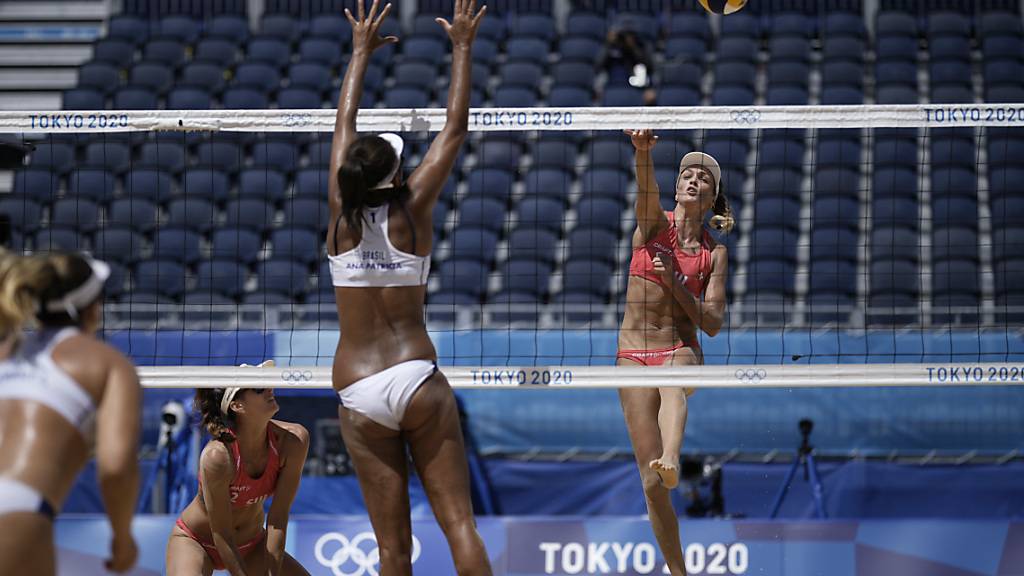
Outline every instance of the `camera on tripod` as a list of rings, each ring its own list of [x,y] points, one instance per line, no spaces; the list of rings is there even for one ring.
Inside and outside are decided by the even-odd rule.
[[[801,435],[801,443],[797,450],[795,458],[777,495],[771,511],[770,517],[775,518],[790,487],[798,467],[803,467],[804,480],[811,483],[812,492],[817,518],[827,518],[823,503],[824,499],[824,492],[814,457],[814,449],[810,442],[810,436],[814,427],[813,421],[805,418],[798,421],[798,429]]]

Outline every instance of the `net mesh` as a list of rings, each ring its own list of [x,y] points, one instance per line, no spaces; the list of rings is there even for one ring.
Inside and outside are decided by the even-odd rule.
[[[671,209],[679,157],[694,149],[715,155],[723,169],[722,185],[737,221],[733,232],[715,237],[729,248],[728,317],[720,335],[701,339],[707,364],[887,362],[1009,362],[1019,360],[1024,231],[1024,204],[1021,189],[1024,107],[1010,105],[934,106],[475,109],[470,112],[471,135],[434,212],[434,250],[425,317],[444,363],[463,365],[594,365],[614,363],[616,332],[625,307],[636,192],[632,147],[622,129],[651,126],[660,137],[652,157],[664,209]],[[0,199],[0,213],[11,219],[11,247],[29,252],[58,248],[87,250],[112,263],[115,273],[106,290],[106,333],[148,364],[235,364],[275,357],[284,365],[330,365],[337,337],[337,315],[324,252],[328,166],[334,110],[165,111],[0,112],[0,128],[34,145],[23,167],[11,173]],[[444,119],[444,109],[361,111],[360,131],[400,131],[407,142],[405,168],[413,171]]]

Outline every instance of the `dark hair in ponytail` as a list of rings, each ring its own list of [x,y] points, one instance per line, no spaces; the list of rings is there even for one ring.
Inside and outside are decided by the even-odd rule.
[[[735,225],[735,221],[728,199],[724,193],[719,192],[712,207],[713,215],[710,220],[710,224],[718,230],[727,233],[731,231]]]
[[[389,174],[399,160],[390,144],[380,136],[371,135],[358,138],[349,148],[336,176],[341,198],[341,206],[342,216],[350,230],[361,231],[362,210],[373,202],[371,187],[376,185]]]
[[[236,427],[235,413],[230,411],[227,415],[223,414],[220,407],[225,391],[222,387],[211,389],[198,389],[194,401],[194,409],[200,414],[202,425],[213,438],[226,444],[236,441],[232,430]]]

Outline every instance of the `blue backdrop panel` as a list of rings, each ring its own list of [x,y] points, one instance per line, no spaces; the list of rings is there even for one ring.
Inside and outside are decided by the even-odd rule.
[[[125,331],[108,331],[103,334],[106,341],[120,350],[140,366],[221,365],[237,365],[241,363],[258,363],[274,356],[273,342],[278,338],[272,333],[257,331],[218,330],[212,331],[159,330],[155,331],[129,330]]]
[[[698,575],[814,576],[1020,576],[1024,558],[1024,524],[1001,521],[896,520],[855,522],[769,522],[713,520],[681,523],[688,574]],[[639,517],[617,518],[575,518],[509,517],[478,519],[478,526],[497,576],[520,576],[594,574],[641,575],[666,573],[647,520]],[[286,548],[314,576],[377,574],[377,546],[368,522],[364,516],[292,516]],[[63,576],[97,576],[107,574],[101,565],[109,547],[109,527],[102,517],[59,518],[55,525],[59,572]],[[139,565],[132,575],[155,575],[163,572],[165,544],[175,518],[167,516],[137,517],[133,528],[140,550]],[[449,549],[436,523],[428,520],[413,521],[415,574],[454,575]]]

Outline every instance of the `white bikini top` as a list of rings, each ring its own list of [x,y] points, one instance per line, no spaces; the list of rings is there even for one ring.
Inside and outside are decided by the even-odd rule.
[[[328,255],[333,285],[339,287],[379,287],[420,286],[426,284],[430,268],[431,256],[419,256],[398,250],[391,243],[388,236],[388,223],[389,205],[385,205],[364,209],[361,241],[355,248],[340,254]],[[416,245],[415,227],[412,227],[413,240],[413,252]],[[410,217],[408,223],[412,226],[412,221]]]
[[[0,362],[0,399],[28,400],[47,406],[62,415],[65,419],[79,430],[87,442],[91,443],[94,437],[94,431],[96,407],[90,395],[72,378],[57,366],[52,357],[52,350],[64,340],[79,333],[73,326],[58,330],[44,330],[25,334],[17,350],[11,358]]]

